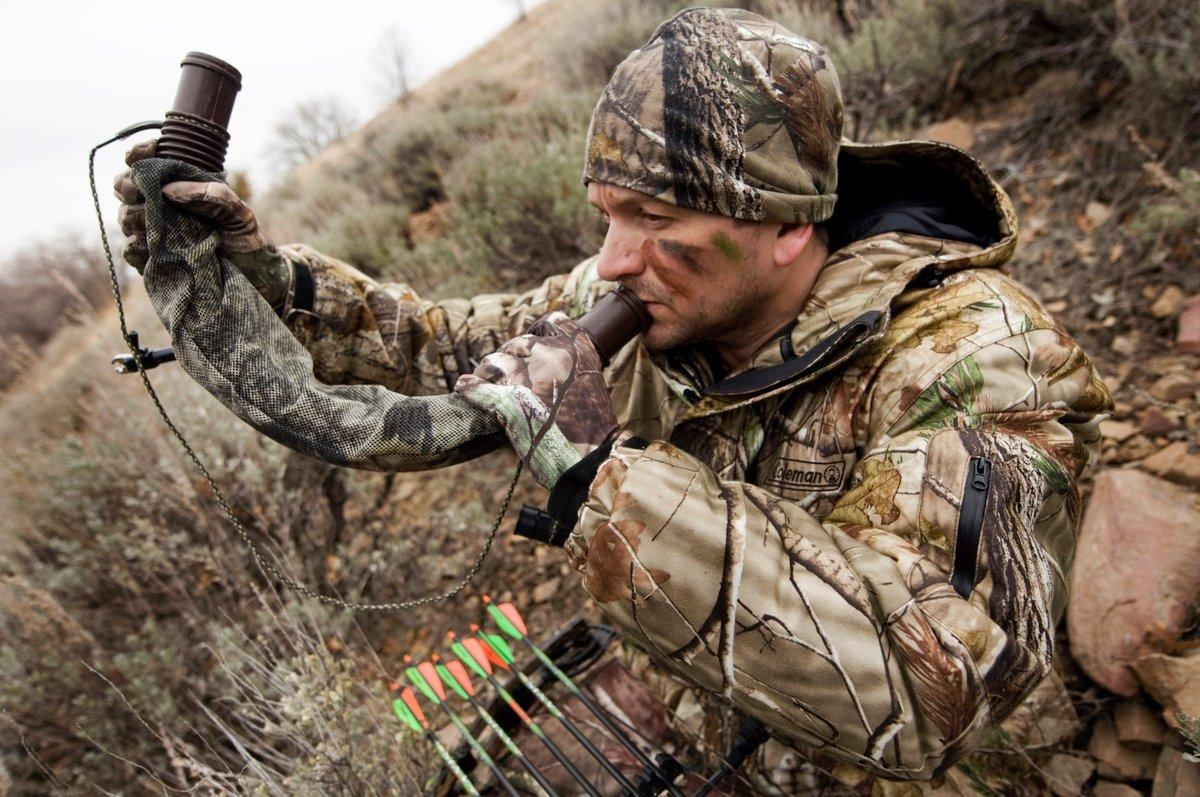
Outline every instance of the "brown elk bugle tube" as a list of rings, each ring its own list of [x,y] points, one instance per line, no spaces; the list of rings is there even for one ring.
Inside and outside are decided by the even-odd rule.
[[[627,343],[650,326],[653,320],[644,305],[635,294],[620,286],[602,298],[593,309],[577,320],[578,324],[588,333],[600,355],[601,360],[604,365]]]
[[[190,52],[181,63],[182,71],[172,109],[167,112],[160,139],[156,149],[156,156],[178,159],[207,171],[218,172],[223,170],[225,156],[230,137],[227,130],[236,96],[241,87],[241,74],[236,68],[218,58],[199,52]]]

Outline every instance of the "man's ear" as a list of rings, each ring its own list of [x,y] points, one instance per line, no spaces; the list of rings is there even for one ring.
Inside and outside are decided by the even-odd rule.
[[[794,262],[804,250],[812,239],[814,234],[814,224],[785,224],[781,225],[774,244],[774,261],[777,266],[787,266]]]

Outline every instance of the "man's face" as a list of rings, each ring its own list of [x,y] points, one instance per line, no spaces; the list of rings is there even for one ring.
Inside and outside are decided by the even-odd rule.
[[[760,305],[776,289],[772,246],[779,224],[745,222],[672,205],[632,190],[605,183],[588,183],[588,201],[603,214],[609,226],[598,264],[598,274],[602,279],[623,283],[644,301],[654,321],[642,340],[649,349],[662,350],[689,343],[729,343],[737,340]]]

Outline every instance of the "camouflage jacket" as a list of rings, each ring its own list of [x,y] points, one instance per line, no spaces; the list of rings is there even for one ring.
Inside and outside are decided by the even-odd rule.
[[[870,235],[835,249],[791,330],[764,346],[745,369],[718,381],[696,352],[651,353],[634,341],[613,359],[607,374],[613,406],[625,431],[600,465],[566,546],[588,592],[626,632],[665,666],[764,721],[776,735],[813,755],[833,757],[890,778],[929,778],[951,766],[1053,670],[1053,632],[1064,609],[1079,508],[1078,478],[1098,450],[1098,423],[1112,402],[1085,353],[1027,290],[997,268],[1013,255],[1017,225],[1009,200],[970,156],[944,147],[910,144],[907,154],[940,162],[986,212],[992,235],[984,246],[898,230]],[[318,377],[331,382],[377,382],[407,393],[445,392],[482,357],[551,308],[578,315],[612,285],[597,281],[591,260],[527,293],[429,303],[402,285],[376,283],[350,267],[302,246],[284,251],[311,276],[311,305],[291,310],[287,323],[312,352]],[[881,146],[880,158],[899,154]]]

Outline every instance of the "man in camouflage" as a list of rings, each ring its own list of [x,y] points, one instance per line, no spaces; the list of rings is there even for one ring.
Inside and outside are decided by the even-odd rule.
[[[1053,630],[1064,609],[1079,508],[1078,479],[1097,451],[1099,421],[1112,403],[1086,355],[1030,293],[1001,271],[1016,245],[1016,219],[1008,197],[969,154],[931,141],[862,145],[841,141],[842,105],[836,74],[821,47],[759,16],[739,10],[688,9],[667,21],[618,67],[598,103],[589,133],[584,176],[590,200],[611,224],[601,253],[530,292],[432,303],[399,284],[382,284],[303,245],[275,248],[259,233],[253,215],[223,184],[175,183],[163,190],[170,200],[218,223],[226,249],[312,354],[316,376],[330,384],[375,383],[412,396],[452,390],[497,415],[519,454],[530,459],[539,439],[565,440],[535,464],[535,475],[553,494],[586,485],[557,519],[570,532],[564,546],[590,595],[655,664],[764,723],[778,742],[852,781],[862,771],[888,780],[937,781],[1030,695],[1062,694],[1053,663]],[[655,323],[604,369],[572,321],[618,282],[645,299]],[[146,262],[137,192],[123,176],[117,184],[131,263]],[[760,762],[759,785],[771,788],[772,765]],[[531,417],[556,431],[539,438]],[[153,153],[145,144],[129,160]]]

